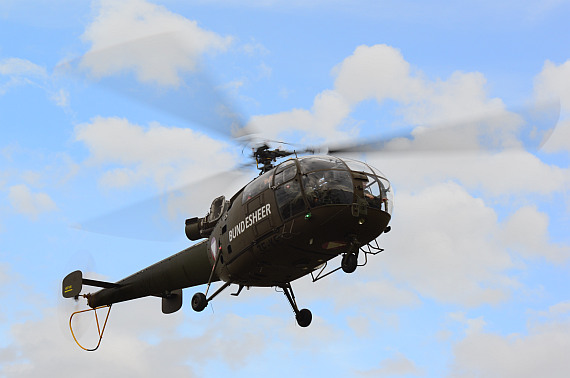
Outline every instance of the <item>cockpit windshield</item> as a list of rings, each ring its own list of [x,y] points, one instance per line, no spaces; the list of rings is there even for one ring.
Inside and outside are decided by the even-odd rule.
[[[389,181],[381,171],[363,162],[346,158],[344,158],[343,161],[351,171],[365,174],[367,179],[364,184],[364,196],[370,207],[378,208],[391,214],[393,209],[393,192]]]
[[[350,173],[346,170],[334,170],[330,169],[311,172],[302,175],[302,180],[304,191],[310,207],[315,207],[332,204],[351,204],[353,201],[353,185]]]
[[[352,204],[356,197],[364,198],[370,207],[392,213],[393,199],[390,183],[381,172],[365,163],[350,159],[342,159],[331,156],[308,156],[285,161],[276,167],[257,178],[245,187],[242,198],[244,204],[267,189],[272,188],[274,192],[279,211],[284,220],[288,219],[312,208],[328,205],[347,204]]]

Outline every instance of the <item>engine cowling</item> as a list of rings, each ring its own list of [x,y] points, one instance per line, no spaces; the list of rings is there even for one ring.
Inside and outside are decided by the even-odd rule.
[[[202,231],[202,226],[204,218],[193,217],[195,218],[186,219],[185,224],[185,233],[188,239],[193,241],[198,240],[203,238],[201,231]]]

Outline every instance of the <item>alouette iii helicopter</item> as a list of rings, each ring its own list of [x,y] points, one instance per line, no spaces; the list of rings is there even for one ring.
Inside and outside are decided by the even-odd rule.
[[[353,273],[359,264],[359,254],[365,255],[364,266],[367,254],[376,254],[382,251],[374,240],[383,233],[389,231],[393,200],[393,192],[389,181],[380,171],[363,162],[329,155],[313,155],[292,158],[275,165],[276,159],[291,156],[295,152],[273,149],[265,144],[253,151],[261,174],[227,200],[223,195],[213,200],[208,214],[201,218],[196,217],[185,220],[185,235],[192,241],[203,240],[188,248],[115,283],[84,278],[81,271],[74,271],[65,277],[62,284],[62,293],[65,298],[85,297],[90,309],[73,313],[70,319],[71,332],[77,342],[71,323],[74,315],[84,312],[109,307],[103,328],[97,323],[100,341],[95,348],[88,349],[79,344],[84,350],[95,350],[99,346],[112,304],[148,296],[162,297],[162,312],[168,314],[178,311],[182,305],[182,289],[207,284],[206,293],[198,292],[193,295],[190,306],[196,311],[201,311],[220,293],[233,284],[239,286],[235,296],[239,295],[244,287],[274,287],[281,288],[293,310],[299,327],[311,325],[312,315],[309,309],[299,309],[290,283],[308,274],[316,281],[340,269],[347,273]],[[341,266],[324,274],[328,261],[342,254]],[[94,293],[81,294],[84,285],[102,288]],[[211,284],[218,281],[225,282],[213,293],[208,295]]]
[[[452,150],[473,149],[473,144],[459,145],[456,138],[447,138],[449,132],[462,135],[461,127],[430,128],[426,133],[378,139],[326,149],[326,154],[298,156],[297,152],[271,148],[266,142],[253,149],[253,157],[260,171],[259,175],[229,198],[215,197],[206,216],[185,219],[185,233],[188,239],[197,243],[167,258],[114,283],[85,278],[80,270],[71,273],[63,279],[62,292],[64,298],[86,298],[89,309],[72,313],[69,323],[73,338],[82,349],[92,351],[99,349],[112,304],[149,296],[162,297],[162,313],[171,314],[182,308],[183,289],[207,284],[205,291],[192,294],[191,305],[194,311],[202,311],[219,294],[233,284],[239,288],[231,295],[238,296],[244,287],[275,287],[281,289],[292,308],[299,326],[308,327],[312,320],[311,310],[298,307],[291,283],[304,276],[311,275],[313,283],[339,270],[349,273],[366,264],[369,256],[383,252],[376,240],[381,234],[389,232],[393,203],[393,189],[385,175],[365,162],[332,156],[347,153],[377,151],[426,151],[426,140],[428,150]],[[542,126],[532,121],[518,130],[517,141],[529,141],[538,147],[545,142],[558,120],[560,110],[558,101],[553,108],[551,103],[535,117]],[[76,337],[71,323],[75,315],[94,311],[98,333],[98,342],[94,348],[84,348]],[[505,136],[500,128],[480,129],[476,126],[480,143],[474,148],[494,149],[498,146],[488,132]],[[340,266],[327,269],[328,261],[341,255]],[[96,311],[107,308],[105,322],[101,325]],[[98,287],[98,291],[82,294],[84,286]],[[210,293],[211,283],[224,281],[218,289]],[[307,149],[299,153],[314,153],[316,149]],[[468,121],[466,130],[474,130]],[[215,92],[210,98],[220,99]],[[121,50],[123,46],[119,44],[114,50]],[[506,147],[499,139],[500,148]]]

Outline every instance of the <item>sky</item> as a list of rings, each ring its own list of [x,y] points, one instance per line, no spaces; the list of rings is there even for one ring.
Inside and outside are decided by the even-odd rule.
[[[431,377],[564,377],[570,369],[570,235],[570,25],[570,2],[562,0],[540,1],[305,1],[253,0],[171,1],[118,0],[86,1],[0,0],[0,373],[1,377],[81,376],[230,376]],[[189,246],[179,219],[205,215],[213,198],[233,194],[257,173],[238,169],[247,160],[247,148],[231,136],[231,124],[246,125],[261,140],[286,141],[290,146],[329,145],[412,131],[414,142],[404,141],[404,151],[350,155],[380,169],[391,181],[396,196],[390,232],[377,239],[384,251],[351,274],[338,273],[314,283],[306,277],[292,283],[299,306],[311,309],[314,322],[307,328],[298,327],[285,297],[271,288],[251,288],[232,298],[228,289],[199,314],[190,309],[190,297],[205,287],[185,289],[183,310],[164,316],[159,298],[147,298],[114,305],[100,350],[90,353],[78,349],[67,327],[69,313],[86,305],[61,299],[61,279],[78,268],[91,278],[116,281]],[[538,120],[556,128],[540,149],[529,147],[528,138],[512,132],[527,124],[535,104],[560,103],[560,111]],[[191,197],[172,203],[162,195],[182,186],[190,189]],[[86,319],[79,327],[83,340],[91,341],[93,322]],[[163,217],[175,227],[154,234]],[[474,123],[485,130],[484,138],[463,126]],[[164,203],[169,210],[154,212],[150,203]],[[501,148],[485,149],[483,141],[496,141]]]

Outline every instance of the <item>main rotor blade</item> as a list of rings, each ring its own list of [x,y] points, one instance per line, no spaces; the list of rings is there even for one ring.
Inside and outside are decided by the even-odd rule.
[[[170,241],[184,236],[185,219],[193,217],[206,215],[212,201],[221,195],[225,195],[227,200],[249,181],[243,170],[238,169],[230,171],[219,173],[170,191],[129,205],[105,214],[84,221],[72,227],[78,229],[101,234],[150,241]]]
[[[396,133],[386,137],[374,138],[364,141],[337,145],[326,149],[329,154],[355,153],[364,152],[391,153],[399,153],[461,151],[471,152],[484,151],[499,151],[505,149],[524,149],[530,151],[537,151],[544,145],[552,133],[558,122],[560,115],[560,101],[552,101],[533,105],[518,113],[504,112],[500,114],[483,117],[469,121],[419,127],[407,132]],[[324,148],[316,149],[322,151]]]
[[[239,112],[222,85],[216,85],[196,55],[188,46],[183,34],[176,32],[166,32],[129,41],[94,51],[90,51],[78,58],[61,63],[56,68],[56,72],[87,80],[111,91],[167,114],[174,116],[185,122],[189,122],[229,138],[248,138],[254,131],[251,126],[246,126],[245,116]],[[136,60],[141,51],[152,51],[152,61],[145,64],[152,64],[153,71]],[[169,46],[168,50],[176,53],[177,62],[170,62],[170,55],[162,53],[164,46]]]

